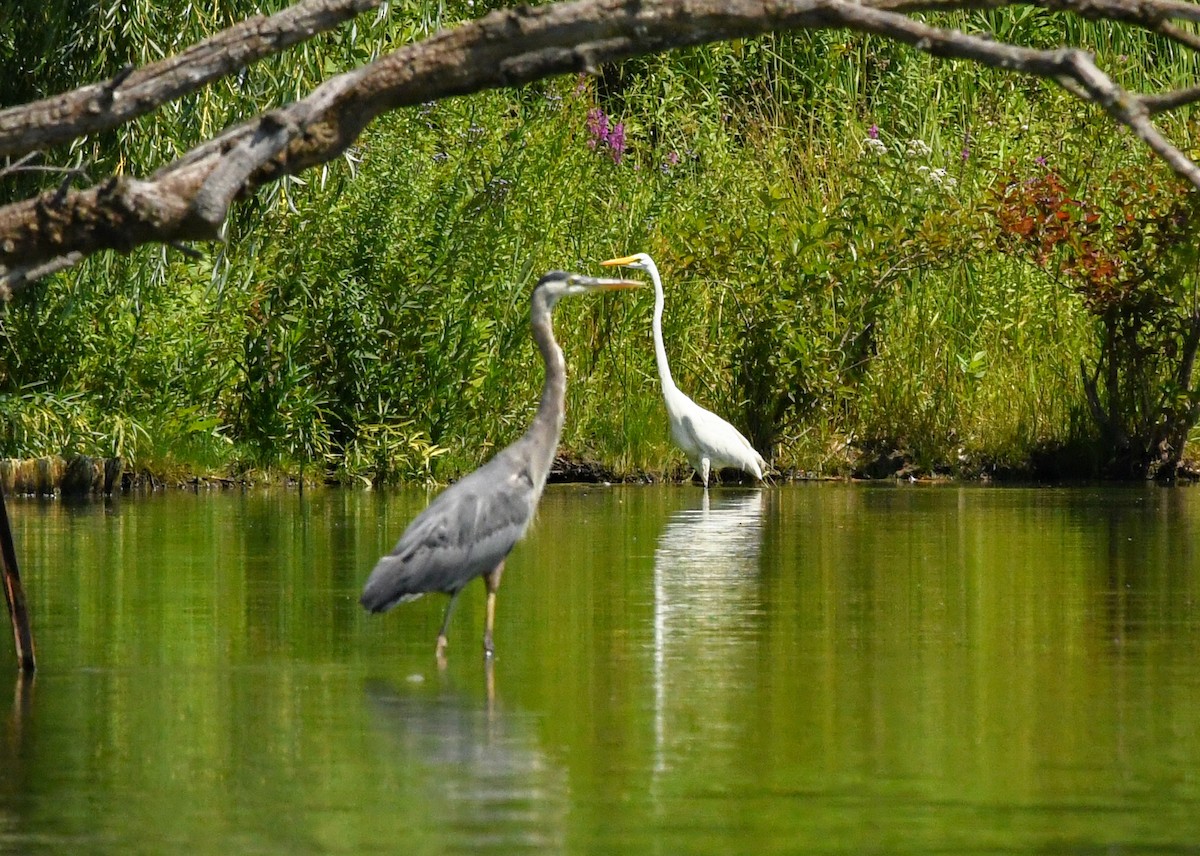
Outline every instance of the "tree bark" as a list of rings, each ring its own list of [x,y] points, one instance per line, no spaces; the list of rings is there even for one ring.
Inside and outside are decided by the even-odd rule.
[[[114,176],[86,189],[64,188],[0,207],[0,292],[7,294],[100,250],[127,251],[144,244],[218,239],[231,205],[268,182],[312,168],[344,153],[371,120],[388,110],[499,87],[516,87],[556,74],[595,71],[600,64],[679,47],[798,29],[845,28],[898,40],[934,56],[959,59],[1053,80],[1124,124],[1193,186],[1200,189],[1200,169],[1153,125],[1151,114],[1200,100],[1200,86],[1143,96],[1123,90],[1081,49],[1036,50],[930,25],[905,13],[1003,6],[999,0],[577,0],[529,8],[502,9],[399,49],[367,65],[325,81],[306,98],[269,111],[228,130],[145,178]],[[250,19],[170,59],[54,99],[0,113],[0,151],[12,156],[99,129],[111,128],[274,51],[282,49],[376,4],[379,0],[308,0],[272,17]],[[1150,29],[1195,50],[1200,41],[1173,21],[1200,21],[1200,6],[1168,0],[1042,0],[1038,5],[1091,18],[1106,17]]]
[[[13,631],[16,655],[20,671],[25,674],[32,674],[36,669],[33,638],[17,563],[3,492],[0,490],[0,561],[2,568],[5,596]]]

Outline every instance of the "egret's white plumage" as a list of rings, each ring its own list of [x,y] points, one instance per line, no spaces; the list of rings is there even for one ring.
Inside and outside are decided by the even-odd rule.
[[[699,473],[706,488],[710,471],[726,467],[738,468],[762,481],[766,462],[742,433],[726,420],[696,403],[674,384],[667,358],[662,333],[662,318],[665,300],[660,276],[654,261],[648,254],[640,253],[601,262],[602,266],[621,266],[648,272],[655,288],[655,304],[652,326],[657,365],[672,438],[685,453],[692,467]]]

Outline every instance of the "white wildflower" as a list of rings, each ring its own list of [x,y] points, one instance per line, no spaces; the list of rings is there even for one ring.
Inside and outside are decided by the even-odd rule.
[[[888,149],[885,143],[877,138],[867,138],[864,142],[866,146],[873,154],[880,155],[888,154]]]
[[[925,175],[926,179],[932,184],[945,188],[954,188],[957,184],[956,178],[948,174],[944,168],[939,168],[931,169],[923,166],[918,168],[917,172]]]
[[[927,156],[931,153],[931,149],[923,140],[917,139],[913,139],[908,141],[906,148],[907,155],[910,157],[921,156]]]
[[[954,187],[957,183],[955,178],[949,175],[944,168],[936,168],[931,173],[931,178],[937,185],[948,187]]]

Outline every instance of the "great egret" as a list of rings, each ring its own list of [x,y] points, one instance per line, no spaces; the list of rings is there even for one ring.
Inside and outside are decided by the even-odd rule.
[[[655,289],[655,304],[652,325],[657,365],[664,399],[669,418],[670,433],[675,443],[683,449],[691,465],[700,475],[707,490],[709,471],[727,467],[741,469],[761,481],[766,462],[741,432],[726,420],[696,403],[680,390],[673,381],[665,350],[662,333],[662,318],[664,306],[664,292],[656,265],[648,254],[638,253],[633,255],[602,261],[601,266],[622,266],[649,273]]]
[[[531,298],[531,328],[545,366],[545,379],[537,413],[525,434],[476,470],[445,490],[411,522],[392,551],[377,562],[365,585],[360,602],[368,611],[379,612],[432,591],[450,595],[435,649],[440,662],[444,658],[449,620],[458,594],[475,577],[482,576],[487,589],[486,622],[483,643],[486,656],[494,655],[493,632],[496,594],[507,555],[526,531],[546,482],[563,425],[566,378],[564,356],[553,335],[550,313],[561,297],[597,291],[637,287],[643,283],[627,280],[598,278],[552,270],[538,281]]]

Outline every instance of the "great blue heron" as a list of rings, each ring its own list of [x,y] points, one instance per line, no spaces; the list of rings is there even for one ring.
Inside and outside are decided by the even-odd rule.
[[[667,359],[662,333],[662,318],[664,306],[664,292],[656,265],[648,254],[640,253],[601,262],[602,266],[623,266],[649,273],[655,289],[655,305],[652,323],[656,360],[673,440],[685,453],[691,465],[700,475],[707,490],[710,471],[726,467],[741,469],[761,481],[766,462],[746,438],[731,424],[721,417],[694,402],[675,385]]]
[[[533,336],[545,365],[545,379],[537,413],[525,434],[476,470],[446,489],[410,523],[391,552],[378,561],[365,585],[360,602],[368,611],[379,612],[432,591],[450,595],[435,649],[439,660],[444,659],[449,619],[458,594],[474,578],[482,575],[487,591],[484,649],[487,656],[494,655],[493,632],[496,595],[507,555],[526,531],[546,482],[563,425],[566,384],[565,360],[552,332],[551,313],[559,298],[595,291],[639,287],[639,281],[605,279],[553,271],[540,279],[532,294],[530,318]]]

